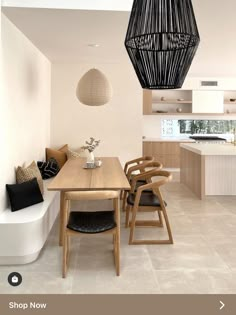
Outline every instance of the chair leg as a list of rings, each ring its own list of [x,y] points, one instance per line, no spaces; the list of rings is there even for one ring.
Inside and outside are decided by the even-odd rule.
[[[124,191],[123,194],[122,208],[123,212],[125,211],[126,206],[127,192],[128,191]]]
[[[163,214],[165,221],[166,225],[169,238],[169,243],[172,244],[173,244],[173,238],[170,226],[169,221],[165,207],[163,210]]]
[[[67,249],[68,243],[68,237],[66,231],[64,233],[63,249],[63,262],[62,273],[62,277],[64,278],[66,277],[67,269],[67,263],[68,247]]]
[[[121,190],[120,193],[120,200],[124,199],[123,198],[124,190]]]
[[[113,248],[114,260],[116,271],[117,274],[117,263],[118,265],[117,258],[117,236],[116,232],[114,232],[113,237]]]
[[[167,213],[165,208],[162,209],[163,214],[167,229],[168,235],[168,239],[164,240],[151,240],[147,239],[137,240],[134,239],[134,232],[136,225],[136,217],[137,209],[134,209],[133,207],[133,213],[132,217],[130,234],[129,243],[131,245],[155,245],[169,244],[173,244],[173,239],[171,230],[168,218]],[[162,225],[163,227],[163,219],[162,219],[160,211],[158,211],[160,222]]]
[[[158,211],[159,223],[160,221],[160,227],[163,227],[163,221],[161,211]]]
[[[71,236],[67,235],[67,258],[66,256],[67,262],[66,260],[67,266],[69,265],[69,261],[70,249],[70,237]]]
[[[115,237],[114,251],[115,257],[116,274],[118,277],[120,274],[120,237],[119,232],[116,232]]]
[[[115,266],[116,268],[116,262],[117,264],[116,257],[116,249],[117,251],[116,246],[116,234],[114,231],[113,238],[113,250],[114,260]]]
[[[116,275],[119,276],[120,274],[120,199],[116,199],[118,198],[114,199],[115,218],[116,224],[117,225],[115,230],[113,233],[113,240],[114,256],[116,272]]]
[[[125,227],[128,228],[129,226],[129,222],[130,214],[131,206],[129,205],[127,205],[126,210],[126,214]]]
[[[130,233],[129,240],[129,244],[132,244],[133,242],[134,235],[135,225],[137,210],[137,208],[136,207],[132,207],[132,217],[131,224]]]

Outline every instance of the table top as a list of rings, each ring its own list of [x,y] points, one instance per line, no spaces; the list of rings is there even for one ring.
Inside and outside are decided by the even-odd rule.
[[[101,166],[94,169],[85,169],[83,168],[86,163],[86,158],[80,158],[72,159],[68,160],[61,170],[48,186],[48,190],[62,191],[85,190],[115,190],[130,189],[130,185],[123,170],[119,160],[117,157],[103,157]]]

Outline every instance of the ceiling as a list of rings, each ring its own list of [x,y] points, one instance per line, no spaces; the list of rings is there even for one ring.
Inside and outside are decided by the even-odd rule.
[[[35,45],[48,59],[54,63],[84,63],[88,64],[101,63],[130,63],[127,53],[124,46],[124,42],[130,13],[129,11],[125,11],[62,9],[32,8],[3,7],[2,11]],[[192,0],[201,39],[200,45],[189,72],[190,76],[236,76],[236,60],[235,56],[236,46],[234,35],[236,28],[236,21],[235,17],[236,7],[236,0],[226,0],[227,4],[222,7],[222,0]],[[74,0],[70,0],[69,3],[90,3],[90,1]],[[101,0],[105,7],[105,3],[118,3],[117,1],[111,0]],[[100,44],[98,48],[89,47],[88,44]],[[122,0],[120,4],[124,4],[126,0]],[[98,0],[93,0],[94,5]],[[127,0],[129,4],[133,1]],[[10,0],[13,2],[17,0]]]
[[[76,0],[24,0],[18,1],[20,0],[2,0],[1,2],[2,6],[9,7],[15,7],[36,8],[40,8],[63,9],[70,9],[91,10],[97,10],[120,11],[131,11],[133,0]]]
[[[113,63],[119,62],[124,59],[128,59],[126,51],[124,47],[124,41],[129,19],[130,12],[73,10],[55,9],[9,8],[4,7],[2,11],[39,49],[48,59],[54,63],[85,63],[98,62]],[[88,46],[90,44],[99,44],[100,46],[95,48]]]

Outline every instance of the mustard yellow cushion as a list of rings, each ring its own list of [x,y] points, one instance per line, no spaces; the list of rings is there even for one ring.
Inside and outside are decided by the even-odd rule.
[[[50,158],[54,158],[57,162],[60,168],[61,169],[66,162],[67,160],[67,156],[68,146],[67,144],[57,150],[49,148],[46,148],[46,158],[47,162]]]

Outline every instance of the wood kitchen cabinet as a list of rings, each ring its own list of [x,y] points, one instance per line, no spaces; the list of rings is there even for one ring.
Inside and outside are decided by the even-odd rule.
[[[154,157],[156,161],[160,161],[163,165],[164,167],[171,168],[179,168],[180,166],[180,142],[172,142],[168,141],[168,142],[161,141],[159,142],[143,142],[143,156],[147,155],[152,156]]]
[[[184,113],[192,113],[192,91],[184,90],[164,91],[159,91],[143,90],[143,115],[158,115],[162,114],[167,113],[174,115],[181,115],[177,110],[179,110]]]

